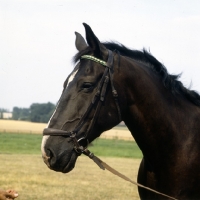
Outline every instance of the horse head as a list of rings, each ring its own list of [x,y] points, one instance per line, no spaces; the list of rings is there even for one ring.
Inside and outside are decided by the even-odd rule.
[[[98,39],[88,25],[84,23],[87,43],[81,35],[76,32],[76,40],[75,44],[78,51],[75,57],[76,66],[65,81],[64,84],[62,93],[55,110],[44,132],[41,148],[44,161],[50,169],[66,173],[70,171],[74,168],[77,157],[81,154],[85,147],[96,138],[104,131],[109,129],[118,124],[121,120],[121,116],[123,112],[123,107],[118,105],[125,105],[125,96],[122,94],[117,94],[117,91],[120,86],[116,83],[115,79],[121,79],[113,72],[117,70],[113,64],[117,62],[114,57],[113,52],[109,51]]]

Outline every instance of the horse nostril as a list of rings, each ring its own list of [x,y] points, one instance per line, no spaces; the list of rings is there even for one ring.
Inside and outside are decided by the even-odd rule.
[[[47,149],[46,152],[46,154],[49,158],[50,160],[53,156],[53,152],[49,149]]]
[[[51,149],[47,149],[47,153],[46,151],[48,158],[48,162],[50,167],[54,167],[55,166],[57,161],[57,157],[53,150]]]
[[[49,167],[50,167],[49,160],[50,162],[50,156],[49,158],[46,154],[44,155],[43,153],[42,157],[45,164]]]

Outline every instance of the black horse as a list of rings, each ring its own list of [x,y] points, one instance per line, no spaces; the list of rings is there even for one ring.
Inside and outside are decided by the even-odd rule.
[[[44,134],[41,148],[44,161],[50,169],[66,173],[70,171],[74,168],[77,157],[83,153],[88,142],[92,142],[95,138],[99,137],[101,133],[113,127],[123,120],[132,134],[143,154],[143,158],[140,165],[138,176],[138,182],[153,189],[179,199],[200,199],[200,105],[200,97],[196,92],[185,88],[178,79],[179,75],[170,75],[165,68],[158,60],[145,50],[141,51],[131,50],[120,44],[112,43],[101,43],[88,25],[84,23],[87,43],[79,33],[76,33],[76,47],[78,51],[74,58],[76,65],[74,69],[64,83],[62,94],[58,103],[55,111],[48,124],[48,127],[44,130]],[[139,188],[139,194],[142,199],[166,199],[166,198],[152,192]]]

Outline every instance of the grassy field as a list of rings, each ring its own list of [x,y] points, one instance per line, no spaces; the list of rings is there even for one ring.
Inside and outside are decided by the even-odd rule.
[[[42,160],[40,150],[40,145],[42,136],[41,134],[7,133],[0,133],[0,174],[0,187],[5,189],[10,188],[16,189],[20,195],[17,200],[45,200],[49,199],[70,200],[79,200],[83,199],[90,200],[120,200],[139,199],[136,186],[119,178],[107,171],[102,170],[90,159],[83,155],[78,158],[75,168],[72,172],[65,174],[60,173],[49,170]],[[100,138],[93,142],[93,145],[89,147],[90,150],[108,164],[129,177],[133,180],[136,180],[138,168],[141,158],[141,153],[134,141],[115,140],[108,140]]]
[[[21,132],[28,133],[37,133],[41,134],[43,129],[48,125],[44,123],[36,123],[23,121],[9,120],[0,120],[0,131],[3,132],[18,132],[23,133]]]
[[[5,132],[24,133],[34,133],[41,134],[43,130],[47,125],[48,124],[42,123],[36,123],[23,121],[9,120],[1,120],[0,118],[0,132]],[[110,139],[120,139],[133,141],[133,139],[130,133],[126,127],[122,127],[118,126],[110,130],[105,132],[101,135],[101,138]]]
[[[42,138],[42,135],[35,134],[13,133],[0,133],[0,153],[3,154],[40,154],[40,146]],[[89,147],[89,148],[95,155],[107,157],[116,157],[137,158],[141,158],[142,156],[141,152],[138,147],[136,143],[134,141],[118,140],[119,139],[110,140],[99,138],[94,141]]]
[[[134,200],[139,199],[136,186],[117,177],[107,171],[100,170],[93,161],[84,156],[79,157],[75,169],[71,172],[67,174],[59,173],[49,170],[43,162],[40,155],[12,154],[0,154],[1,163],[0,168],[1,177],[0,178],[0,184],[1,188],[13,188],[17,190],[20,195],[18,200],[80,200],[84,199],[87,200]],[[120,158],[113,158],[99,157],[103,160],[135,181],[136,179],[138,167],[140,161],[138,159]]]

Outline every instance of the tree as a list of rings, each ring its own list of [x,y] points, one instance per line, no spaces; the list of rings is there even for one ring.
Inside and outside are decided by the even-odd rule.
[[[28,121],[30,120],[30,109],[28,108],[24,108],[14,107],[13,110],[13,117],[11,117],[15,120],[19,120]]]
[[[55,109],[55,105],[49,102],[48,103],[38,104],[40,103],[35,103],[30,106],[30,121],[35,122],[40,122],[47,123],[49,120],[52,114]]]

